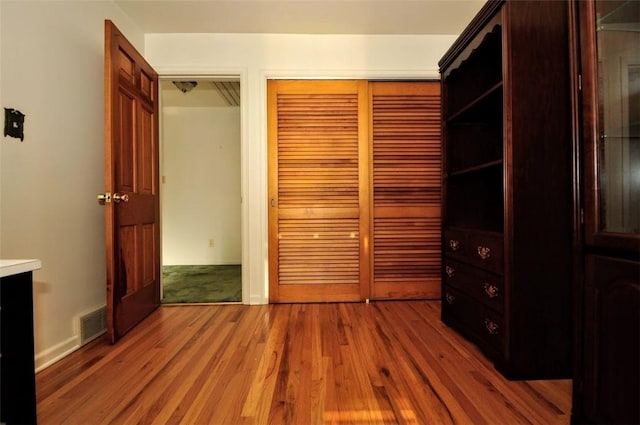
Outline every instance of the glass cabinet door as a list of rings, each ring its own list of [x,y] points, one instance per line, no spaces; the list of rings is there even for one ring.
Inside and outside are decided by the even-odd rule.
[[[620,248],[637,251],[640,239],[640,1],[634,0],[618,1],[606,1],[584,2],[583,7],[592,9],[585,14],[592,15],[593,28],[583,34],[583,47],[585,47],[585,37],[595,37],[587,49],[583,49],[583,90],[585,113],[591,118],[584,121],[585,148],[586,218],[587,231],[586,238],[588,244],[608,248]]]

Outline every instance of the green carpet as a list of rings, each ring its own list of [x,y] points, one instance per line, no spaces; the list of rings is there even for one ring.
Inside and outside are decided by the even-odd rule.
[[[230,302],[242,302],[241,265],[181,265],[179,266],[162,266],[163,282],[163,296],[162,303],[207,303]]]

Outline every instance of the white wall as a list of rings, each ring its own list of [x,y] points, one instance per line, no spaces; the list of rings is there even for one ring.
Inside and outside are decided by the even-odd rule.
[[[145,56],[161,75],[200,75],[223,74],[240,76],[242,91],[241,111],[242,121],[242,211],[245,220],[242,224],[243,244],[243,301],[257,304],[268,302],[267,175],[266,102],[266,78],[304,78],[433,79],[438,78],[437,62],[455,40],[456,35],[409,36],[232,34],[145,34]]]
[[[0,142],[0,258],[36,258],[42,260],[42,269],[34,273],[34,302],[36,366],[41,367],[79,345],[78,332],[74,325],[77,316],[105,303],[105,258],[104,213],[95,196],[104,189],[104,100],[103,66],[104,18],[111,19],[142,52],[144,36],[111,1],[17,1],[3,0],[0,4],[1,106],[15,108],[25,113],[25,140],[4,137]]]
[[[172,107],[162,108],[162,163],[161,170],[164,181],[161,193],[162,241],[163,265],[174,265],[241,264],[240,225],[240,111],[238,107]],[[212,248],[209,240],[215,241]]]

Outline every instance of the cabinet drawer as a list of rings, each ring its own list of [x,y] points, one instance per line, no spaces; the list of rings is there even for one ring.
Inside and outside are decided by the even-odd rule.
[[[454,287],[476,299],[476,300],[500,313],[504,312],[504,286],[502,277],[445,257],[443,264],[444,270],[443,279],[447,285]]]
[[[443,294],[442,310],[444,322],[458,328],[461,332],[474,340],[481,348],[490,350],[499,353],[503,353],[504,327],[502,317],[476,301],[470,297],[452,287],[445,284]]]
[[[467,253],[467,234],[465,231],[452,229],[446,229],[443,233],[443,243],[442,252],[446,255],[456,258],[462,259],[466,257]]]
[[[455,228],[448,228],[443,230],[443,243],[442,250],[443,254],[447,256],[499,274],[503,274],[503,253],[504,239],[501,233]]]
[[[504,266],[503,255],[504,237],[500,234],[495,234],[470,232],[467,236],[467,257],[472,264],[487,270],[502,274]]]

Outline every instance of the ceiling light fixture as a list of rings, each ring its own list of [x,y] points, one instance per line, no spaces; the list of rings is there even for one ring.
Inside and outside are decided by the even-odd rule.
[[[186,94],[188,92],[195,88],[198,84],[196,81],[173,81],[173,83],[181,92]]]

